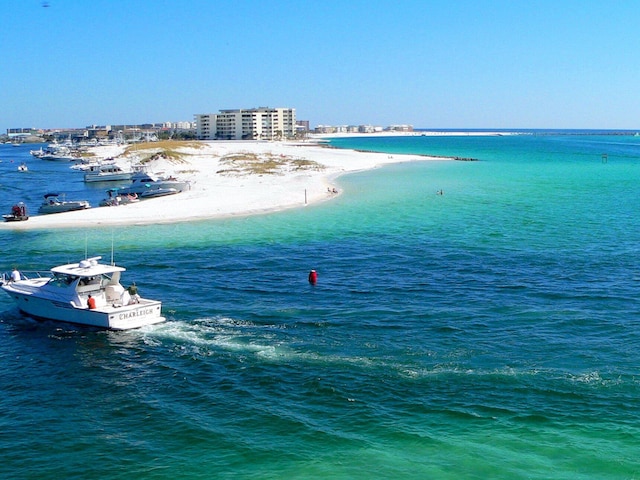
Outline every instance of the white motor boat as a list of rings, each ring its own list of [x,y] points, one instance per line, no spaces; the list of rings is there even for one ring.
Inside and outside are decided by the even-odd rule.
[[[72,150],[69,146],[53,143],[48,145],[45,149],[40,148],[39,150],[31,150],[30,154],[42,160],[57,161],[73,161],[79,158],[75,155],[74,155]]]
[[[103,160],[96,160],[92,161],[86,160],[80,160],[70,167],[71,169],[75,170],[90,171],[93,167],[94,171],[97,167],[104,165],[113,165],[117,162],[112,158],[110,158]]]
[[[84,175],[84,182],[91,182],[124,181],[131,180],[133,172],[124,170],[116,164],[101,164],[92,166],[88,169]]]
[[[49,214],[66,212],[70,211],[87,209],[91,207],[90,203],[86,200],[82,200],[68,201],[64,199],[64,194],[61,195],[57,193],[49,193],[44,196],[44,200],[38,211],[41,214]]]
[[[128,186],[120,188],[119,192],[123,195],[130,194],[134,194],[138,196],[142,199],[168,195],[179,193],[188,190],[190,186],[189,182],[180,181],[172,177],[162,177],[142,171],[134,172],[131,178],[132,183]]]
[[[101,256],[86,259],[79,262],[55,267],[45,274],[40,273],[30,278],[16,271],[9,275],[3,274],[1,288],[16,302],[19,309],[24,313],[35,318],[53,320],[116,330],[126,330],[162,322],[166,319],[161,314],[161,301],[146,299],[131,293],[120,284],[121,275],[126,269],[119,266],[99,263]]]
[[[129,194],[123,195],[119,192],[119,188],[108,189],[107,192],[108,198],[102,200],[99,204],[99,206],[115,206],[124,205],[137,202],[140,200],[136,194]]]

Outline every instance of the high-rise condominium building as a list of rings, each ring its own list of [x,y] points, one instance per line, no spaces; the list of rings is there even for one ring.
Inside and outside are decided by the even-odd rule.
[[[259,107],[261,108],[247,109],[221,110],[216,114],[195,114],[197,138],[205,140],[275,140],[293,137],[296,132],[296,124],[295,109],[289,108],[277,108]]]

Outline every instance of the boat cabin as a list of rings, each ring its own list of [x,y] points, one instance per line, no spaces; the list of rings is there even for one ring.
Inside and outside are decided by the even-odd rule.
[[[100,264],[96,262],[102,257],[94,257],[75,264],[70,264],[56,267],[51,270],[53,277],[43,286],[43,290],[55,291],[64,290],[75,307],[82,307],[87,305],[87,300],[90,294],[95,300],[97,308],[108,305],[128,305],[132,299],[129,294],[120,283],[121,272],[127,269],[113,265]]]

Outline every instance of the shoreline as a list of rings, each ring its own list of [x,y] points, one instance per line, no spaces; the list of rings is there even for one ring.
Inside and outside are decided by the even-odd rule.
[[[173,155],[145,162],[145,166],[152,172],[176,177],[190,182],[191,189],[177,194],[119,206],[101,207],[55,214],[31,216],[26,222],[1,222],[0,229],[14,231],[64,228],[154,225],[220,219],[272,213],[329,201],[343,193],[336,181],[341,175],[374,169],[387,164],[417,161],[452,161],[451,158],[359,151],[344,149],[326,148],[322,141],[313,138],[305,142],[227,141],[206,141],[176,142]],[[96,158],[116,157],[116,162],[123,165],[139,161],[159,151],[159,145],[150,143],[127,148],[122,146],[96,147],[90,149]]]

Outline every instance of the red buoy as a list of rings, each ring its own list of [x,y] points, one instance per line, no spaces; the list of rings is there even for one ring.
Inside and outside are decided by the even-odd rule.
[[[311,270],[309,274],[308,280],[310,284],[314,285],[318,282],[317,281],[318,276],[316,271],[315,270]]]

